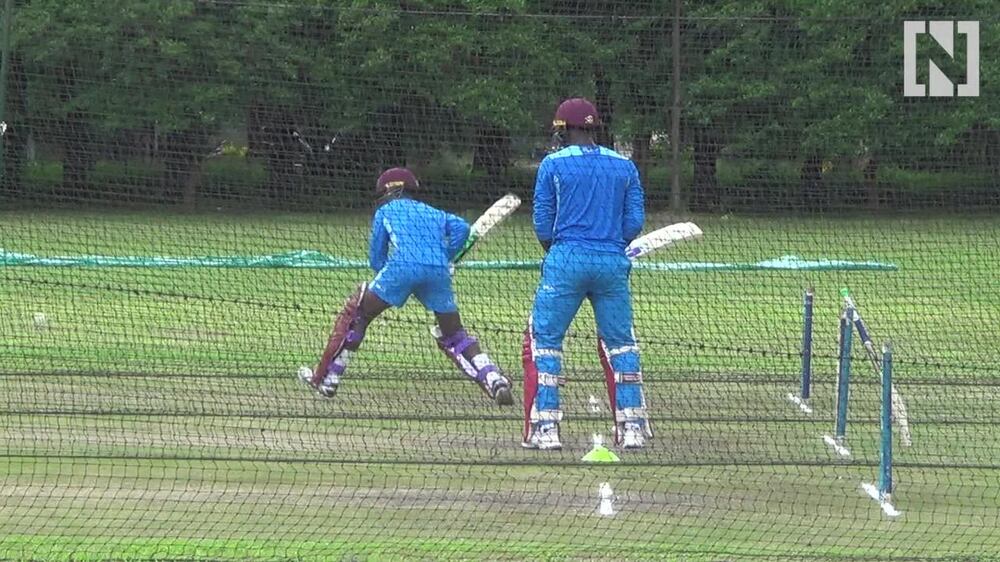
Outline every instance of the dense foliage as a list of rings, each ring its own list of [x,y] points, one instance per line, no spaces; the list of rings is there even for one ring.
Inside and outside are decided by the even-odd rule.
[[[678,54],[671,50],[674,2],[479,0],[463,2],[428,0],[402,2],[309,0],[288,3],[222,0],[20,0],[15,11],[6,96],[3,195],[26,199],[85,199],[126,194],[129,202],[296,201],[326,191],[350,202],[379,166],[404,162],[421,170],[448,200],[463,199],[473,183],[486,195],[509,189],[530,191],[531,169],[547,142],[547,122],[559,99],[578,94],[594,98],[609,124],[600,140],[628,149],[645,174],[653,203],[666,203],[672,142],[680,142],[686,201],[696,210],[768,208],[824,209],[832,205],[904,206],[919,199],[949,205],[995,203],[1000,167],[1000,96],[991,93],[1000,76],[1000,28],[988,0],[951,1],[946,15],[931,2],[850,0],[710,0],[685,2]],[[979,98],[915,99],[902,97],[902,20],[964,18],[981,19],[982,93]],[[681,60],[681,139],[669,139],[674,56]],[[952,77],[963,74],[965,44],[957,38],[956,60],[945,68]],[[920,51],[938,61],[948,60],[927,41]]]

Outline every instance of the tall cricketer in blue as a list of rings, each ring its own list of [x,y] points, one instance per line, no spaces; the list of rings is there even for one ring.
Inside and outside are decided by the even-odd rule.
[[[595,106],[583,98],[574,98],[561,103],[552,123],[562,148],[546,157],[538,169],[534,193],[533,221],[535,233],[546,253],[522,352],[524,367],[524,447],[544,450],[561,449],[559,426],[562,416],[559,388],[564,379],[562,375],[563,341],[567,330],[585,297],[592,305],[598,329],[599,352],[614,416],[615,442],[628,450],[641,448],[652,434],[645,408],[639,352],[634,330],[629,280],[632,262],[624,255],[627,244],[640,234],[644,221],[644,194],[637,168],[631,160],[594,142],[593,132],[601,123]]]

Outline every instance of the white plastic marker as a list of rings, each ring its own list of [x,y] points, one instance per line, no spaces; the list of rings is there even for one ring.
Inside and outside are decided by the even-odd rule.
[[[599,501],[598,514],[601,516],[614,516],[616,512],[614,508],[614,494],[609,482],[600,483],[599,490]]]
[[[456,263],[462,259],[465,255],[477,241],[498,224],[513,213],[521,204],[521,199],[517,196],[513,194],[507,194],[496,202],[473,223],[469,236],[465,244],[453,260]]]
[[[902,512],[898,511],[891,503],[889,496],[881,494],[876,485],[869,483],[862,483],[862,489],[871,497],[878,502],[881,508],[886,515],[890,517],[895,517],[901,515]]]
[[[796,404],[801,410],[803,412],[810,415],[813,411],[811,407],[804,400],[797,396],[792,393],[787,393],[787,399],[794,404]]]
[[[869,333],[856,305],[847,288],[842,288],[841,294],[845,302],[853,311],[853,317],[849,319],[855,326],[860,336],[867,355],[877,377],[881,380],[882,375],[879,358]],[[900,429],[900,438],[903,445],[908,447],[912,445],[912,439],[908,421],[908,415],[905,403],[894,385],[891,385],[891,405],[893,417]]]
[[[632,260],[642,257],[663,247],[683,241],[696,239],[701,237],[703,232],[697,225],[691,222],[677,223],[661,228],[639,237],[632,241],[626,249],[626,256]]]
[[[588,402],[589,409],[591,413],[601,413],[601,407],[600,402],[594,395],[590,395]]]
[[[850,451],[841,443],[834,437],[827,434],[823,435],[823,439],[828,445],[832,447],[837,454],[843,457],[850,457]]]
[[[40,312],[35,312],[33,316],[33,320],[35,329],[39,331],[43,331],[47,330],[49,326],[47,317],[44,313]]]

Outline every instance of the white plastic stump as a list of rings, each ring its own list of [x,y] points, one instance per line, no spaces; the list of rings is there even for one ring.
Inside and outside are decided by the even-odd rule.
[[[879,491],[876,485],[869,483],[862,483],[861,486],[864,491],[873,499],[878,502],[883,512],[890,517],[896,517],[902,514],[902,512],[897,510],[890,502],[888,498],[884,497]]]
[[[614,494],[609,482],[600,483],[599,490],[599,500],[598,513],[600,516],[607,517],[614,516],[616,513],[614,506]]]
[[[850,451],[834,437],[830,435],[823,435],[823,439],[828,445],[832,447],[837,454],[843,457],[850,457]]]
[[[800,410],[806,414],[812,414],[813,410],[806,401],[799,397],[791,393],[787,393],[787,399],[794,404],[798,406]]]
[[[590,412],[595,413],[601,413],[601,407],[600,402],[594,395],[590,395],[588,402]]]

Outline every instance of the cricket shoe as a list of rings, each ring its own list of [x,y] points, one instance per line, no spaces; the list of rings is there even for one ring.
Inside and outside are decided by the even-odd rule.
[[[645,436],[642,424],[631,422],[627,422],[620,425],[618,429],[621,439],[621,445],[623,449],[629,450],[642,449],[645,445]]]
[[[512,406],[514,403],[510,381],[504,376],[501,375],[491,382],[490,393],[494,401],[500,406]]]
[[[333,398],[338,390],[339,382],[339,377],[333,373],[329,375],[318,385],[313,383],[313,379],[314,373],[312,369],[303,365],[298,371],[298,379],[305,384],[314,390],[323,397],[328,398]]]
[[[557,423],[551,422],[549,423],[537,423],[532,425],[528,439],[522,442],[522,447],[530,449],[547,450],[560,450],[562,446],[559,436],[559,428]]]

